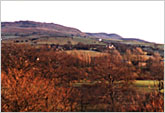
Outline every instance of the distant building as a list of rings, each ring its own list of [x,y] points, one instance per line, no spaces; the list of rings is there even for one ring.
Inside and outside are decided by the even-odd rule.
[[[99,41],[101,42],[102,40],[100,37]]]
[[[132,65],[132,62],[128,60],[122,60],[123,62],[127,64]]]
[[[59,46],[55,49],[58,51],[63,51],[65,49],[63,47]]]
[[[110,44],[106,46],[108,49],[115,49],[115,46]]]
[[[146,62],[139,62],[138,65],[140,67],[146,67],[147,63],[146,65]]]
[[[145,55],[149,54],[147,52],[143,52],[144,56]]]

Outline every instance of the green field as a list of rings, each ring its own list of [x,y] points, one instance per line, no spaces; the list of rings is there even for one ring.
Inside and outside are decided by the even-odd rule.
[[[134,83],[135,87],[138,91],[151,92],[156,90],[157,91],[158,91],[158,87],[159,81],[155,80],[135,80],[134,82],[133,80],[133,85]],[[162,88],[161,93],[164,93],[164,89],[163,90]]]
[[[8,39],[8,37],[6,38],[7,40],[3,40],[4,43],[10,42],[14,42],[14,40],[18,40],[20,41],[19,44],[21,43],[24,44],[32,44],[33,42],[37,42],[37,44],[57,44],[61,45],[68,44],[68,42],[73,45],[80,43],[87,44],[91,44],[106,45],[102,42],[97,41],[99,40],[89,38],[75,37],[70,38],[72,37],[46,37],[42,36],[44,37],[34,36],[30,37],[30,36],[28,37],[18,38],[14,36],[10,36]],[[34,41],[29,41],[33,38],[38,38],[38,39]],[[25,42],[25,40],[28,40],[28,42]],[[8,40],[9,38],[11,40]],[[10,38],[11,37],[13,38]]]
[[[133,83],[138,86],[141,87],[151,87],[158,86],[159,82],[160,81],[152,80],[135,80]]]
[[[158,85],[159,81],[153,80],[136,80],[131,82],[133,87],[137,90],[136,91],[144,93],[150,93],[148,92],[158,91]],[[78,87],[79,87],[84,84],[87,85],[92,85],[98,83],[95,81],[96,82],[91,82],[87,81],[83,80],[85,81],[81,81],[77,83],[74,83],[73,86]],[[163,89],[159,92],[164,93],[164,89]],[[123,82],[121,81],[117,82],[119,83]]]
[[[74,56],[79,55],[81,55],[85,57],[90,56],[90,57],[94,57],[107,55],[109,54],[100,52],[95,51],[85,50],[68,50],[64,52],[68,53],[66,54],[70,54]]]

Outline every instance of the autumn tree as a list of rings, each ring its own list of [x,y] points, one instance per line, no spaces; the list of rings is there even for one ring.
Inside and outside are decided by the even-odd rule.
[[[154,56],[149,59],[147,65],[148,68],[150,73],[150,77],[151,75],[154,80],[158,80],[159,81],[159,85],[157,86],[159,86],[159,90],[163,89],[163,85],[161,81],[162,80],[164,79],[164,62],[162,60],[161,55],[160,57],[159,53],[155,53]]]

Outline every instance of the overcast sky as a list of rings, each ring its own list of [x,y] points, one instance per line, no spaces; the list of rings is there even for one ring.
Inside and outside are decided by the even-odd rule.
[[[29,20],[41,22],[51,22],[62,25],[76,28],[84,32],[97,32],[116,33],[126,38],[137,38],[142,39],[148,41],[160,43],[164,43],[164,1],[1,1],[1,20],[2,22],[6,21],[10,21]]]

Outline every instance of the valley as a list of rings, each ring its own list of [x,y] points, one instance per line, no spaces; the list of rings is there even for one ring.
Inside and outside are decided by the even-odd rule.
[[[15,111],[28,112],[34,111],[39,112],[72,112],[70,111],[79,112],[95,112],[93,111],[102,112],[121,112],[125,111],[130,112],[144,112],[164,111],[164,45],[153,43],[139,39],[133,38],[124,38],[118,34],[96,33],[86,33],[74,28],[64,26],[52,23],[45,23],[30,21],[18,21],[14,22],[1,22],[2,31],[1,35],[2,39],[1,60],[1,91],[2,111],[9,112]]]

